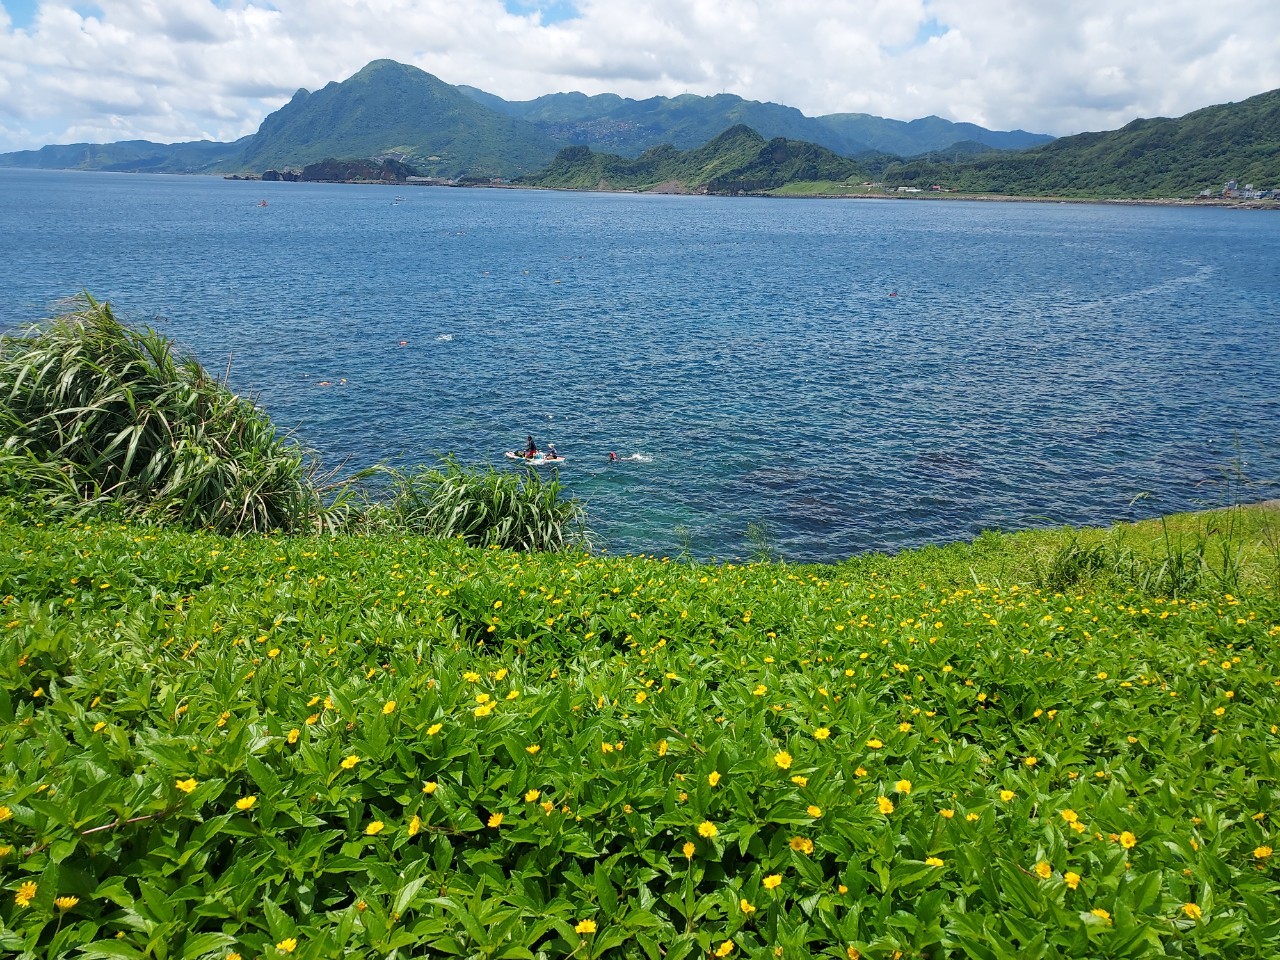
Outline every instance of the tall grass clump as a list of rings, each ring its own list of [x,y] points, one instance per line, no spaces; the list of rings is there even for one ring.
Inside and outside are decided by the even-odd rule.
[[[461,538],[467,545],[529,551],[557,551],[576,544],[585,546],[589,537],[583,525],[584,509],[579,500],[563,497],[559,478],[545,480],[531,469],[522,476],[499,470],[464,466],[448,456],[435,467],[422,465],[411,468],[381,468],[379,472],[387,481],[389,499],[369,511],[370,519],[413,533],[442,538]]]
[[[292,531],[329,527],[342,514],[344,496],[327,504],[319,491],[317,467],[305,448],[275,428],[267,414],[207,373],[194,357],[176,355],[171,341],[150,328],[131,329],[116,319],[110,305],[85,294],[66,303],[67,311],[16,335],[0,337],[0,493],[49,516],[75,516],[94,511],[153,522],[174,523],[226,533],[275,530]]]

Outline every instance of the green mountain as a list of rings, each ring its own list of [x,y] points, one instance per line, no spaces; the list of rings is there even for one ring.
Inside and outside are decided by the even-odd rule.
[[[235,163],[239,169],[255,171],[308,164],[326,159],[390,158],[405,162],[427,176],[510,176],[541,169],[554,155],[557,145],[530,125],[487,108],[419,68],[379,59],[341,83],[331,83],[313,94],[301,89],[286,106],[267,117]]]
[[[169,144],[140,140],[100,144],[84,143],[46,146],[39,149],[0,154],[0,166],[19,167],[30,169],[74,169],[119,172],[158,172],[173,173],[204,172],[237,156],[244,149],[249,137],[233,143],[203,141]]]
[[[825,128],[793,107],[747,100],[734,95],[657,97],[637,101],[612,94],[589,96],[579,93],[557,93],[522,102],[510,102],[471,87],[461,86],[458,90],[489,107],[528,122],[560,144],[582,145],[626,156],[636,156],[650,148],[668,144],[682,150],[696,147],[729,128],[741,124],[760,131],[767,137],[782,137],[818,142],[846,155],[873,149],[865,142],[852,140]]]
[[[907,157],[951,149],[960,144],[977,143],[989,150],[1019,151],[1050,142],[1054,139],[1048,135],[1031,133],[1022,130],[1006,131],[993,131],[972,123],[950,121],[933,115],[910,121],[895,120],[862,113],[828,114],[815,119],[847,140],[862,142],[878,153]]]
[[[557,93],[526,101],[508,101],[473,87],[459,86],[461,92],[490,108],[531,123],[548,136],[562,143],[581,144],[631,157],[655,146],[670,144],[682,150],[698,146],[730,126],[747,125],[767,138],[781,137],[817,143],[845,156],[879,151],[907,157],[946,148],[960,141],[972,140],[994,149],[1022,149],[1052,140],[1049,136],[1018,131],[996,132],[968,123],[957,124],[935,117],[906,122],[859,114],[837,114],[810,118],[795,108],[768,102],[749,101],[735,95],[658,97],[638,101],[611,94],[588,96],[581,93]]]
[[[926,158],[904,163],[889,163],[881,170],[885,183],[923,186],[937,184],[966,192],[1032,196],[1146,198],[1194,196],[1203,189],[1218,191],[1230,180],[1260,188],[1280,188],[1280,89],[1242,101],[1203,108],[1176,119],[1137,119],[1119,130],[1066,137],[1022,153]]]
[[[657,146],[634,158],[598,153],[583,145],[564,148],[545,171],[522,179],[522,184],[558,188],[646,190],[730,194],[768,191],[789,183],[815,181],[843,181],[864,176],[859,164],[816,144],[779,138],[768,140],[744,125],[734,126],[697,148],[683,152],[670,145]]]

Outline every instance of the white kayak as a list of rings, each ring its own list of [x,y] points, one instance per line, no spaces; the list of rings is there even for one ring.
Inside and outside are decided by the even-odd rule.
[[[521,461],[529,465],[536,466],[557,466],[566,462],[566,458],[562,456],[552,457],[548,457],[541,453],[533,457],[527,457],[522,453],[511,451],[507,451],[505,455],[507,459]]]

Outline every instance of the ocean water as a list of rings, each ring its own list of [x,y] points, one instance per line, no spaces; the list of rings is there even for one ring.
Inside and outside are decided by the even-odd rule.
[[[444,453],[520,471],[501,457],[531,433],[567,458],[560,479],[586,503],[592,529],[607,550],[739,559],[756,549],[749,526],[790,561],[833,561],[859,552],[970,538],[984,529],[1109,522],[1228,501],[1230,476],[1245,477],[1250,500],[1280,494],[1280,215],[1240,210],[948,201],[740,199],[377,186],[245,183],[206,178],[0,170],[0,329],[46,316],[53,301],[84,289],[113,303],[126,320],[153,324],[221,373],[342,473],[373,464],[427,462]]]

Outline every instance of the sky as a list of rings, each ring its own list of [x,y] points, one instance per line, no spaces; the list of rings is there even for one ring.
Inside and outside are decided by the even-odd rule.
[[[1019,129],[1056,135],[1116,128],[1137,117],[1170,116],[1280,88],[1280,2],[1269,0],[974,0],[179,0],[0,0],[0,152],[71,142],[232,140],[255,131],[265,116],[297,92],[347,78],[373,59],[388,58],[420,67],[449,83],[472,85],[513,101],[555,92],[614,93],[637,98],[725,92],[794,106],[810,116],[852,111],[905,120],[934,115],[1002,130]]]

